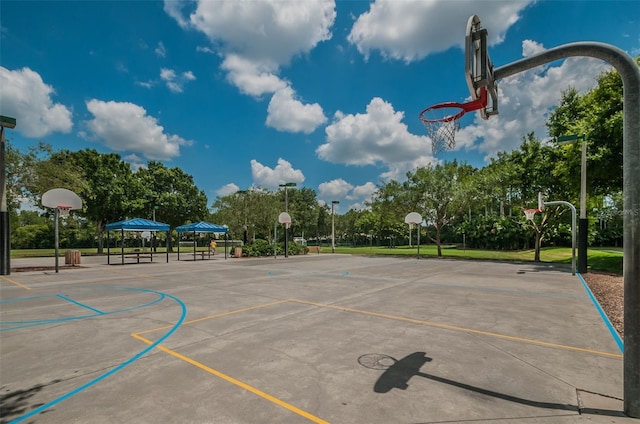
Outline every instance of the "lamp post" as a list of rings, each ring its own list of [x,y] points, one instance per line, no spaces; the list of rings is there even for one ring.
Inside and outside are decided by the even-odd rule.
[[[246,190],[239,190],[235,193],[243,195],[242,196],[243,202],[243,213],[244,217],[243,234],[243,245],[246,245],[248,242],[248,232],[247,215],[246,210],[247,204],[246,206],[247,201],[246,196],[249,192]]]
[[[288,213],[288,194],[287,189],[290,187],[296,187],[296,183],[292,182],[287,182],[289,183],[279,184],[279,187],[283,187],[285,190],[285,212]],[[285,258],[288,258],[288,227],[289,226],[285,225],[285,235],[284,244]]]
[[[340,201],[335,200],[331,202],[332,206],[332,253],[335,253],[335,218],[334,220],[335,212],[335,205],[340,203],[338,202]]]
[[[5,145],[5,140],[4,135],[5,127],[10,129],[15,128],[17,119],[5,116],[0,116],[0,191],[1,189],[0,203],[0,275],[10,275],[10,226],[8,209],[7,205],[6,180],[6,168]]]
[[[151,250],[156,253],[157,249],[156,246],[157,242],[156,237],[156,233],[155,230],[152,234],[151,245]],[[154,205],[152,211],[152,219],[155,223],[156,219],[156,211],[159,207],[159,205]]]
[[[571,135],[561,136],[557,138],[558,145],[562,145],[575,142],[579,140],[582,140],[581,153],[581,183],[580,206],[579,232],[578,235],[578,273],[587,273],[587,255],[588,233],[588,221],[586,213],[587,206],[586,203],[587,198],[586,191],[586,161],[587,157],[586,150],[586,137],[585,133],[580,135]]]

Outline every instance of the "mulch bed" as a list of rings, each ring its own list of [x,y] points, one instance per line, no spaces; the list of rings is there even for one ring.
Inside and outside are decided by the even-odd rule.
[[[590,272],[582,275],[586,283],[590,289],[621,338],[624,338],[623,318],[624,308],[624,302],[623,277],[620,275],[607,274],[603,273]]]

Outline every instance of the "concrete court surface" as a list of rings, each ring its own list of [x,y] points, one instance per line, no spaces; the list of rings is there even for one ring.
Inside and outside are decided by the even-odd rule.
[[[105,257],[83,257],[82,268],[61,271],[15,272],[0,279],[0,395],[3,422],[56,423],[428,423],[473,422],[508,423],[610,423],[639,422],[622,415],[622,354],[580,280],[566,268],[535,264],[317,254],[299,257],[241,258],[165,262],[163,255],[152,263],[107,265]],[[13,260],[11,266],[34,265],[34,260]]]

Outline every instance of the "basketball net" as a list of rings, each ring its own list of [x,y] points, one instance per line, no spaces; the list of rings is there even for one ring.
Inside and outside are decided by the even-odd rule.
[[[432,142],[432,152],[435,154],[445,150],[452,150],[455,146],[455,134],[460,128],[459,120],[467,112],[473,111],[487,107],[487,92],[485,87],[480,87],[480,98],[466,103],[448,102],[437,104],[425,109],[420,113],[419,118],[426,130]]]
[[[540,211],[537,209],[525,209],[524,212],[525,215],[527,220],[533,221],[534,218],[536,213]]]
[[[58,212],[60,217],[68,217],[70,214],[71,207],[65,206],[58,206]]]
[[[459,120],[455,119],[440,121],[436,119],[436,113],[433,109],[429,115],[433,118],[429,120],[421,120],[432,142],[432,152],[435,154],[443,152],[445,150],[452,150],[455,146],[455,134],[460,128]],[[442,109],[437,110],[442,112]]]

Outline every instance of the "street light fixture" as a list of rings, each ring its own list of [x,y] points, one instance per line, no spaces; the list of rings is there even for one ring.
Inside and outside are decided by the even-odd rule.
[[[335,214],[335,205],[339,204],[339,201],[335,200],[331,202],[332,204],[332,253],[335,253],[335,218],[334,220]]]
[[[587,207],[586,202],[587,198],[586,189],[586,161],[587,157],[586,150],[586,134],[561,136],[557,138],[558,145],[563,145],[582,140],[581,153],[581,183],[580,206],[579,232],[578,237],[578,273],[587,273],[587,255],[588,233],[588,221],[586,213]]]
[[[0,188],[1,192],[0,201],[0,253],[0,275],[10,275],[10,229],[9,216],[7,204],[6,181],[6,166],[4,128],[14,129],[16,125],[16,119],[9,117],[0,115]]]
[[[279,187],[283,187],[285,190],[285,212],[289,213],[288,212],[288,198],[287,189],[290,187],[296,187],[297,184],[294,182],[287,182],[289,183],[279,184]],[[285,238],[284,242],[285,258],[288,258],[288,226],[285,225]]]

